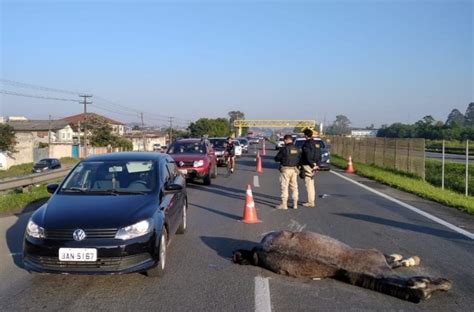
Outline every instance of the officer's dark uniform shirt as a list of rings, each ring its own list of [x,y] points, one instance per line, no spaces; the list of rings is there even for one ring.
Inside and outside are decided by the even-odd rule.
[[[301,165],[309,165],[312,169],[314,165],[315,164],[320,165],[321,161],[321,152],[320,143],[312,139],[307,139],[304,143],[302,147]]]
[[[276,162],[280,162],[281,166],[288,167],[296,167],[300,163],[301,157],[301,150],[297,147],[290,143],[280,148],[278,153],[277,154],[274,158]]]

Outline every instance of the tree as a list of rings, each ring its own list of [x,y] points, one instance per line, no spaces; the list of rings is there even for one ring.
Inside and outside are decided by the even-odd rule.
[[[344,115],[337,115],[335,121],[326,130],[327,134],[340,135],[345,134],[349,134],[350,132],[350,127],[351,123],[349,119]]]
[[[464,115],[457,109],[453,109],[449,115],[448,116],[445,124],[449,127],[451,127],[455,124],[459,126],[462,126],[464,123]]]
[[[243,112],[239,111],[230,111],[228,114],[229,118],[229,122],[230,128],[231,129],[235,132],[237,131],[236,127],[234,127],[234,121],[237,120],[245,120],[245,115]],[[248,132],[248,127],[244,127],[243,126],[242,131],[243,134]]]
[[[474,126],[474,102],[471,102],[468,106],[468,107],[464,116],[464,121],[465,125],[470,127]]]
[[[205,135],[212,136],[228,136],[230,132],[230,128],[229,121],[225,118],[210,119],[208,118],[201,118],[196,121],[190,124],[188,128],[191,137],[200,137]]]
[[[90,139],[90,143],[92,146],[99,147],[109,146],[108,145],[114,146],[116,142],[116,138],[112,133],[112,128],[107,124],[103,124],[101,125],[96,125],[92,130],[92,134]]]
[[[0,124],[0,151],[3,151],[11,153],[15,152],[14,148],[16,144],[15,137],[15,133],[13,129],[10,125],[4,124]]]

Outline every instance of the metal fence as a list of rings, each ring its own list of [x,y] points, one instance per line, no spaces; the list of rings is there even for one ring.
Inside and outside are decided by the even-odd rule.
[[[373,164],[381,167],[393,169],[404,172],[410,173],[425,179],[425,139],[403,139],[381,138],[353,138],[337,136],[327,136],[331,146],[331,153],[347,159],[351,156],[354,161],[366,164]]]

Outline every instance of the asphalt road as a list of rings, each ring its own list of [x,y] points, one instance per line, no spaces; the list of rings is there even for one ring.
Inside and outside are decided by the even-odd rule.
[[[168,272],[163,279],[152,279],[139,274],[115,276],[30,275],[21,268],[21,250],[22,236],[30,213],[0,218],[0,311],[42,310],[47,311],[259,311],[330,311],[346,310],[437,311],[472,311],[474,304],[474,244],[473,240],[358,186],[330,172],[319,173],[317,177],[317,192],[319,196],[316,209],[301,208],[297,210],[280,211],[273,208],[278,202],[278,171],[269,154],[264,159],[264,173],[258,175],[259,187],[252,187],[259,218],[264,222],[250,226],[239,221],[243,210],[246,184],[254,184],[255,164],[253,156],[244,156],[238,162],[238,171],[227,177],[224,167],[212,186],[189,185],[189,230],[184,236],[176,236],[171,243],[168,258]],[[414,304],[375,292],[329,279],[316,281],[295,279],[277,275],[258,267],[233,265],[229,260],[234,249],[252,247],[267,232],[281,229],[314,231],[331,236],[355,247],[376,248],[386,253],[397,253],[421,256],[421,267],[400,270],[401,275],[410,273],[450,278],[455,284],[450,292],[437,294],[426,302]],[[358,177],[352,177],[364,184],[437,216],[472,233],[474,232],[474,217]],[[300,197],[304,201],[304,188],[300,185]]]
[[[465,163],[466,159],[466,157],[465,155],[453,154],[445,154],[445,160],[448,161],[460,163]],[[426,152],[425,153],[426,158],[436,159],[441,160],[442,158],[442,153]],[[474,156],[469,156],[469,163],[470,163],[474,162]]]

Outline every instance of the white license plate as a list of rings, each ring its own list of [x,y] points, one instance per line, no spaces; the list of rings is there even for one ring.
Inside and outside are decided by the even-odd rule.
[[[180,172],[185,175],[188,173],[187,169],[179,169]]]
[[[89,248],[60,248],[59,251],[59,260],[62,261],[85,262],[90,262],[97,261],[97,249]]]

